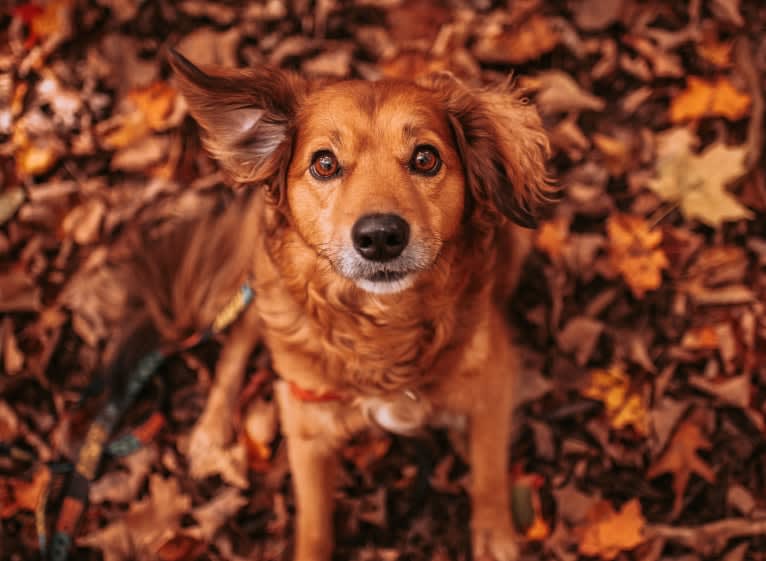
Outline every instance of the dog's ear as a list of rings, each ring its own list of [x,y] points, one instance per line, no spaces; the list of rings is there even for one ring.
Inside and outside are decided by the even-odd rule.
[[[473,89],[462,83],[450,73],[444,72],[431,75],[421,81],[421,85],[437,93],[445,105],[458,149],[462,158],[468,187],[476,203],[497,211],[524,227],[536,227],[536,215],[540,206],[551,201],[555,191],[546,172],[546,162],[550,153],[549,142],[536,109],[525,102],[509,83],[487,89]]]
[[[265,66],[243,70],[212,68],[200,69],[175,50],[169,52],[169,61],[176,75],[180,90],[188,104],[190,112],[205,132],[204,139],[206,148],[219,162],[232,180],[241,184],[269,184],[283,180],[279,177],[290,156],[294,118],[306,89],[306,82],[293,73]]]

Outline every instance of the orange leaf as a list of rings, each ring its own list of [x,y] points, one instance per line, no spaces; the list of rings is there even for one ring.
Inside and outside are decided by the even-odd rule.
[[[565,220],[558,218],[554,220],[544,222],[540,225],[535,242],[537,248],[547,254],[554,261],[560,257],[568,235],[568,225]]]
[[[597,133],[595,133],[592,138],[595,145],[605,156],[606,166],[612,176],[620,176],[626,171],[630,163],[630,146],[618,139]]]
[[[735,89],[725,77],[720,77],[714,82],[709,82],[700,78],[690,76],[687,81],[687,89],[672,100],[670,108],[670,118],[673,123],[679,123],[708,116],[720,116],[732,120],[740,119],[747,115],[751,102],[750,96]]]
[[[143,138],[152,131],[159,132],[166,129],[178,98],[177,91],[166,82],[157,82],[145,87],[135,89],[127,94],[129,110],[126,115],[121,115],[116,118],[117,124],[116,128],[105,134],[104,143],[108,148],[123,148],[130,145]]]
[[[591,556],[596,556],[608,561],[616,558],[622,551],[631,550],[644,542],[643,529],[646,522],[642,514],[640,502],[635,498],[624,504],[620,512],[615,512],[610,502],[603,499],[592,506],[587,516],[587,521],[579,530],[581,537],[579,541],[579,552],[584,555]]]
[[[31,481],[27,481],[22,479],[11,479],[7,480],[7,484],[9,492],[0,494],[0,518],[8,518],[13,516],[20,510],[27,510],[34,511],[43,493],[49,484],[51,474],[49,469],[45,468],[40,468],[35,473]]]
[[[662,232],[658,230],[651,230],[643,218],[619,213],[615,213],[607,219],[607,230],[609,241],[609,257],[613,266],[622,276],[637,298],[642,298],[647,291],[658,288],[662,282],[662,270],[668,267],[669,263],[663,250],[658,247],[662,240]]]
[[[700,427],[691,419],[686,419],[679,426],[662,455],[650,467],[646,477],[652,479],[666,473],[671,473],[673,477],[673,488],[675,496],[673,510],[674,517],[680,514],[683,504],[683,497],[691,474],[695,473],[710,483],[715,482],[715,474],[711,467],[696,454],[698,449],[710,450],[711,444],[704,436]]]

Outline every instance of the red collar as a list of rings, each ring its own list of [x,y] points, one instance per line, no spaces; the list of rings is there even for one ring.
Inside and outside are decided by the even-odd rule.
[[[340,401],[344,399],[342,395],[336,392],[330,391],[320,393],[309,389],[303,388],[292,381],[288,381],[289,388],[293,396],[299,400],[304,402],[317,403],[321,403],[335,401]]]

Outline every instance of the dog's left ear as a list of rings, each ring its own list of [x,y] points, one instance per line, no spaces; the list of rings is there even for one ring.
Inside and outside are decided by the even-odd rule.
[[[271,189],[279,189],[280,173],[286,166],[290,156],[293,124],[301,100],[306,93],[307,83],[294,73],[266,66],[262,66],[241,70],[213,68],[199,68],[176,51],[171,50],[168,57],[177,79],[181,91],[189,106],[190,113],[203,129],[206,149],[221,163],[224,170],[233,181],[240,184],[265,184]]]
[[[476,203],[494,209],[520,225],[531,228],[537,225],[536,215],[540,206],[551,201],[555,191],[546,172],[546,162],[550,154],[549,142],[536,109],[524,101],[509,83],[488,89],[471,89],[448,72],[432,74],[421,81],[421,85],[437,93],[445,105],[458,149],[462,158],[468,186]]]

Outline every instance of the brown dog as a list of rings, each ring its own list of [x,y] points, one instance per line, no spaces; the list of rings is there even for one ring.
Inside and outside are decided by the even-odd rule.
[[[484,90],[471,89],[445,72],[419,81],[309,81],[291,73],[264,67],[245,70],[199,69],[176,53],[170,59],[192,114],[205,131],[206,146],[236,184],[262,187],[206,226],[191,245],[230,248],[196,253],[219,258],[216,265],[188,258],[184,272],[170,302],[154,303],[156,310],[174,310],[193,324],[235,290],[237,274],[224,275],[223,270],[248,272],[257,298],[224,347],[218,372],[241,372],[257,340],[265,341],[278,376],[277,394],[297,499],[296,560],[321,561],[331,558],[333,476],[338,447],[357,431],[375,426],[409,435],[446,411],[465,416],[469,422],[473,554],[505,561],[518,557],[509,508],[508,453],[515,354],[501,304],[511,295],[529,246],[529,231],[514,224],[533,225],[532,210],[550,194],[545,172],[548,143],[535,110],[521,101],[507,84]]]

